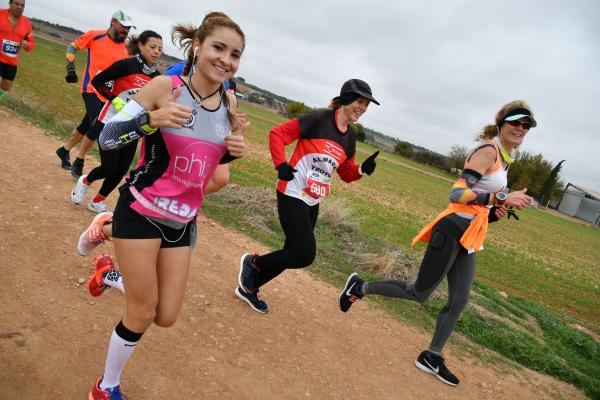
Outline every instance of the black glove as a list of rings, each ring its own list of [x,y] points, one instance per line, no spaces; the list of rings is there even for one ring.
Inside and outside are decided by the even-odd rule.
[[[492,223],[498,221],[498,217],[496,216],[495,211],[501,206],[492,206],[490,209],[488,217],[488,223]]]
[[[285,181],[290,181],[294,179],[294,173],[298,171],[285,162],[280,164],[277,168],[278,172],[278,178]]]
[[[511,216],[515,218],[518,222],[519,218],[515,211],[512,207],[509,207],[508,210],[507,220],[511,218]]]
[[[488,223],[492,223],[498,221],[498,217],[496,216],[495,211],[501,206],[494,206],[490,208],[490,211],[488,217]],[[512,208],[508,208],[507,213],[507,219],[509,219],[513,217],[517,220],[519,220],[519,218],[515,212],[516,211]]]
[[[376,165],[375,159],[378,155],[380,151],[377,151],[370,156],[361,164],[360,168],[362,172],[368,174],[366,175],[370,175],[374,172]]]
[[[66,67],[67,73],[65,77],[66,82],[69,83],[77,83],[78,79],[76,72],[74,63],[70,63],[68,62]]]

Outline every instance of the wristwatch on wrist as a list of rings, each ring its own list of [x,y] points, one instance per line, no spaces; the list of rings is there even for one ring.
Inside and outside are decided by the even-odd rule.
[[[148,135],[153,133],[158,129],[156,128],[152,128],[150,125],[150,117],[148,112],[144,112],[138,116],[137,121],[139,127],[144,133]]]
[[[507,195],[505,192],[499,192],[495,193],[495,202],[494,200],[495,205],[504,205],[505,201],[506,201]]]

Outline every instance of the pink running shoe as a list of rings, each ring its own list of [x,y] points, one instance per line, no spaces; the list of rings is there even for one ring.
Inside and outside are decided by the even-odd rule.
[[[97,246],[103,243],[107,240],[111,240],[102,232],[102,226],[113,221],[112,220],[113,212],[107,211],[98,214],[93,220],[89,227],[81,234],[77,246],[78,253],[82,256],[87,256]]]
[[[103,278],[105,273],[112,270],[116,269],[111,257],[108,253],[104,253],[95,257],[93,263],[94,272],[90,276],[88,280],[88,288],[92,296],[97,297],[103,294],[108,287],[108,286],[104,284]]]
[[[100,389],[100,384],[103,378],[99,378],[93,388],[89,393],[88,400],[128,400],[125,396],[121,394],[120,385],[118,385],[115,387],[104,389]]]

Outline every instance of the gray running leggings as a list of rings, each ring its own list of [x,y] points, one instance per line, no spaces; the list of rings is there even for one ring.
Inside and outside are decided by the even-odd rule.
[[[448,282],[448,300],[438,316],[434,333],[429,350],[441,353],[446,342],[451,334],[462,311],[468,302],[469,297],[476,270],[476,258],[475,253],[468,254],[459,242],[462,235],[469,225],[470,220],[451,213],[438,222],[433,229],[425,254],[422,260],[417,279],[413,282],[392,280],[371,282],[365,282],[363,286],[364,294],[373,294],[406,299],[422,303],[427,300],[446,275]]]

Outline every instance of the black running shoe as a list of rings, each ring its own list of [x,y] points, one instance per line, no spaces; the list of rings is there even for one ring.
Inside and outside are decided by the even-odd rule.
[[[71,169],[71,165],[69,156],[69,152],[62,146],[56,150],[56,154],[60,159],[62,168],[69,170]]]
[[[445,366],[443,357],[427,351],[423,351],[415,361],[416,367],[426,372],[436,375],[438,379],[447,384],[453,386],[457,386],[459,383],[459,379],[452,373]]]
[[[258,268],[256,266],[252,261],[253,255],[246,253],[241,256],[240,263],[240,270],[238,276],[238,282],[239,286],[244,292],[248,293],[252,292],[256,290],[256,281],[258,272]]]
[[[79,158],[76,158],[76,159],[73,163],[70,170],[72,175],[75,179],[79,179],[81,177],[83,169],[84,164],[84,160]]]
[[[238,287],[235,290],[235,295],[244,301],[253,309],[258,312],[263,313],[268,313],[268,308],[267,304],[261,297],[259,291],[249,292],[245,292],[242,288]]]
[[[361,287],[364,282],[358,275],[357,273],[352,273],[348,278],[344,287],[339,296],[339,305],[342,312],[346,312],[349,310],[353,303],[359,300],[363,297],[363,294],[357,290],[357,287]]]

